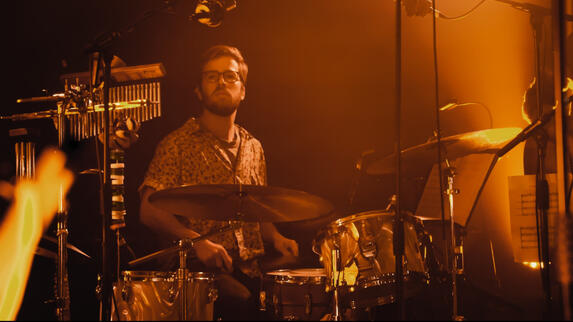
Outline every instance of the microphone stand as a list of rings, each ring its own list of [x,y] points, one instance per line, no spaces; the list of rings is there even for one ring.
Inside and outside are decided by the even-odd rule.
[[[401,122],[401,106],[402,102],[401,97],[402,93],[401,82],[401,27],[401,12],[402,0],[396,1],[396,30],[395,45],[396,57],[395,69],[396,97],[395,120],[396,129],[395,133],[396,137],[395,170],[396,208],[393,236],[393,250],[395,257],[396,287],[396,301],[400,309],[400,314],[401,320],[405,320],[404,282],[403,266],[404,264],[404,219],[401,210],[401,174],[401,146],[400,142]]]
[[[109,94],[111,82],[111,62],[113,55],[109,52],[109,48],[120,38],[126,34],[134,31],[137,25],[153,16],[157,13],[169,9],[175,5],[178,0],[164,0],[162,5],[155,9],[152,9],[144,13],[142,17],[137,20],[120,31],[111,31],[98,36],[95,41],[84,47],[84,52],[92,54],[97,52],[104,61],[104,79],[103,94],[104,100],[103,159],[103,177],[100,195],[100,201],[102,212],[102,228],[100,271],[98,275],[98,284],[96,291],[100,305],[99,320],[107,319],[111,317],[111,300],[113,285],[113,279],[111,275],[113,266],[109,264],[113,250],[109,241],[113,241],[113,234],[110,227],[111,221],[111,198],[112,193],[110,175],[109,152],[109,132],[110,128],[109,111]],[[221,10],[229,11],[237,5],[234,1],[232,6],[217,8],[204,8],[209,10],[196,12],[188,17],[189,20],[196,20],[202,23],[219,23],[222,18]],[[90,80],[94,80],[98,70],[90,69],[90,73],[96,73],[90,75]],[[199,19],[206,19],[206,22],[199,21]]]
[[[509,142],[495,153],[493,158],[488,169],[480,187],[478,191],[475,199],[465,223],[466,228],[469,224],[478,201],[489,177],[498,160],[504,155],[513,149],[515,146],[531,137],[539,128],[541,128],[553,118],[554,114],[554,110],[550,111],[552,112],[546,114],[540,119],[535,122],[528,125],[517,135]]]
[[[100,192],[101,222],[101,257],[99,263],[98,283],[96,290],[99,303],[99,320],[102,321],[111,318],[111,300],[113,285],[113,251],[112,244],[114,237],[110,226],[111,222],[111,204],[112,194],[110,174],[110,150],[109,145],[110,127],[109,98],[111,83],[111,63],[113,56],[109,50],[113,43],[124,35],[133,31],[138,24],[148,19],[158,12],[162,11],[170,7],[174,4],[175,0],[168,0],[160,7],[146,12],[139,20],[120,31],[111,31],[97,37],[94,43],[88,44],[85,48],[85,52],[91,54],[98,54],[103,60],[103,73],[104,77],[103,92],[103,99],[104,113],[103,122],[104,126],[103,133],[103,173],[102,186]],[[98,72],[99,64],[95,69],[90,67],[90,83],[95,80]]]
[[[559,111],[560,113],[556,115],[556,139],[557,173],[558,191],[564,192],[564,198],[560,198],[558,202],[560,204],[557,221],[557,237],[556,262],[558,263],[557,270],[557,278],[560,283],[562,312],[564,320],[571,320],[571,310],[573,306],[571,300],[571,292],[573,289],[573,284],[571,278],[573,259],[573,253],[571,253],[571,246],[573,242],[572,234],[573,223],[570,208],[570,188],[571,190],[569,175],[573,170],[570,163],[571,153],[570,146],[567,142],[569,139],[568,131],[572,131],[568,125],[567,118],[571,108],[571,98],[567,97],[561,90],[561,103]],[[553,12],[553,16],[558,18],[553,20],[553,36],[559,39],[558,57],[560,76],[560,88],[564,88],[563,84],[566,84],[566,75],[565,69],[568,63],[573,63],[565,58],[567,54],[566,45],[567,41],[566,36],[565,10],[570,10],[563,1],[556,0],[552,0]],[[570,109],[567,113],[565,110],[565,105]],[[563,165],[560,170],[560,164]]]
[[[549,199],[547,183],[545,176],[544,163],[545,156],[544,149],[545,142],[537,138],[538,158],[538,168],[536,172],[536,210],[538,237],[539,242],[538,245],[539,260],[543,262],[540,266],[545,303],[546,313],[549,313],[551,306],[551,290],[549,264],[548,226],[547,212],[549,205]],[[537,85],[536,87],[537,105],[539,113],[540,120],[543,114],[542,97],[544,81],[542,77],[541,62],[541,35],[543,28],[543,17],[552,15],[551,9],[536,5],[525,3],[520,3],[509,0],[496,0],[510,5],[514,8],[525,12],[530,15],[530,22],[534,39],[534,50],[536,78]],[[566,20],[573,21],[573,15],[562,15],[562,19]]]
[[[542,278],[545,300],[548,309],[550,308],[551,302],[551,297],[549,281],[548,229],[547,212],[549,204],[549,194],[547,181],[545,180],[543,168],[544,152],[541,141],[538,139],[538,172],[536,176],[536,211],[538,235],[539,240],[538,247],[540,254],[540,260],[543,259],[541,266]],[[498,160],[517,145],[534,135],[540,136],[537,132],[555,116],[555,109],[546,114],[535,122],[524,128],[518,135],[499,150],[495,154],[483,180],[466,221],[466,228],[470,221],[480,196],[493,169]]]

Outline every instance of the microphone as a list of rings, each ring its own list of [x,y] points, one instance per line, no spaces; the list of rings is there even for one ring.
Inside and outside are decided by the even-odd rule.
[[[222,23],[225,12],[231,11],[237,7],[237,3],[236,0],[199,0],[195,8],[195,12],[187,18],[190,20],[196,20],[200,23],[212,28],[219,27]]]
[[[480,102],[472,102],[458,103],[458,100],[454,98],[454,99],[449,100],[448,103],[438,109],[441,113],[447,111],[461,107],[476,105],[478,105],[485,109],[488,115],[490,128],[494,127],[493,126],[493,120],[491,112],[489,108],[484,104]]]
[[[460,106],[459,105],[456,99],[452,99],[454,100],[451,100],[445,105],[439,108],[439,111],[447,111],[452,109],[458,106]]]
[[[551,111],[545,114],[535,122],[530,124],[523,129],[518,135],[499,150],[497,151],[496,156],[501,157],[511,150],[513,147],[529,138],[537,129],[542,127],[552,119],[555,115],[555,109],[552,109]]]

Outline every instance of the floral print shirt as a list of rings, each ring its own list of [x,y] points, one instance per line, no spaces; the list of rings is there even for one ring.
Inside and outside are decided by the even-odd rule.
[[[266,185],[266,164],[262,144],[243,128],[235,123],[234,130],[234,139],[230,142],[223,141],[207,130],[202,127],[196,118],[190,118],[184,125],[170,133],[158,144],[153,158],[149,166],[140,189],[144,186],[149,186],[157,191],[184,185],[209,184],[233,184]],[[244,223],[242,230],[228,231],[209,238],[213,242],[220,244],[226,248],[231,256],[246,261],[264,254],[264,250],[261,236],[259,223]],[[174,215],[182,224],[202,235],[216,230],[227,225],[227,222],[190,218]]]

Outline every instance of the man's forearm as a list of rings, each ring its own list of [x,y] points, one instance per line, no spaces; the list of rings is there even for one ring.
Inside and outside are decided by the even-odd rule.
[[[154,231],[158,231],[174,239],[195,238],[199,236],[198,233],[190,229],[186,228],[170,213],[157,208],[151,205],[148,200],[149,195],[155,191],[149,187],[142,191],[141,200],[140,215],[142,223]]]

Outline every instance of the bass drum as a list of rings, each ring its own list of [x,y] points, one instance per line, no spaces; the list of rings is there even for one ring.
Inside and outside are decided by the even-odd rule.
[[[333,285],[339,285],[339,292],[342,305],[354,309],[382,305],[395,302],[396,277],[393,235],[395,216],[394,212],[377,210],[359,213],[335,220],[318,232],[313,242],[313,251],[320,256],[320,261],[323,265],[328,279],[327,290],[334,289]],[[404,293],[406,297],[412,296],[429,283],[429,274],[427,262],[425,241],[427,237],[419,220],[410,215],[406,215],[404,225],[405,254],[404,259]],[[333,275],[333,268],[335,264],[339,265],[339,274]],[[337,251],[339,259],[337,263],[333,263]]]
[[[111,320],[132,321],[140,321],[153,320],[157,321],[180,320],[180,306],[178,282],[176,273],[172,272],[148,271],[123,271],[122,280],[115,284],[113,288],[115,303],[112,307],[112,315]],[[188,320],[213,320],[213,314],[214,302],[217,297],[217,290],[214,285],[214,277],[212,273],[198,272],[189,272],[187,279],[187,314]]]

